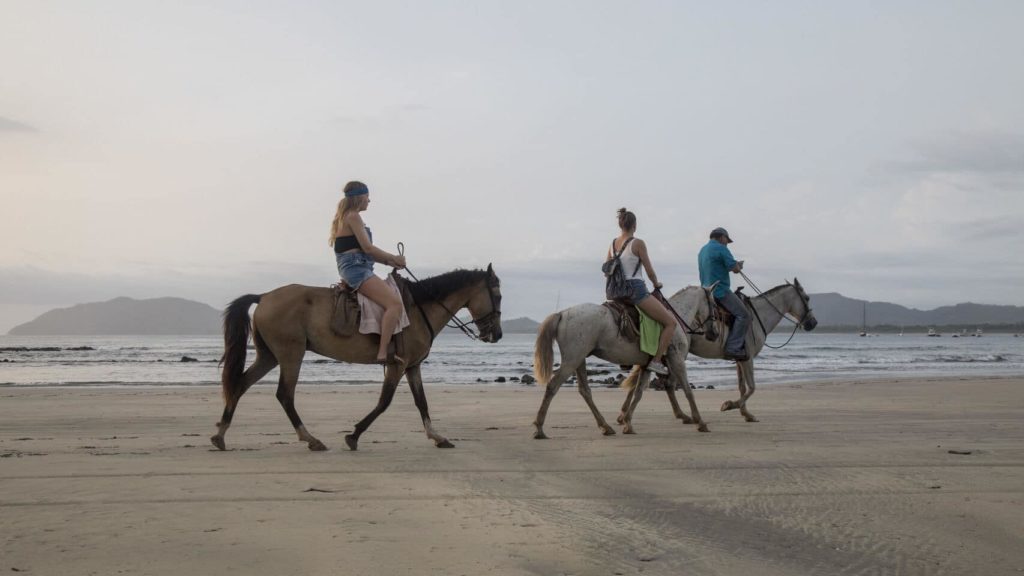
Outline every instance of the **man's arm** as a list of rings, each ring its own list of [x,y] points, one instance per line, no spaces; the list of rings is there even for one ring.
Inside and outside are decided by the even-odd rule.
[[[742,269],[743,265],[743,261],[739,261],[735,260],[731,252],[727,247],[723,246],[722,249],[722,260],[727,270],[728,270],[734,273],[739,273]]]

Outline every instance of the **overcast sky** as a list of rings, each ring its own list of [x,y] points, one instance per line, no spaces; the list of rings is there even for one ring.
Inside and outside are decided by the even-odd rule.
[[[410,267],[419,276],[492,262],[503,281],[506,317],[542,317],[556,307],[603,298],[600,266],[621,205],[635,211],[659,274],[670,289],[697,281],[695,255],[714,226],[728,227],[753,279],[765,288],[797,275],[810,292],[830,292],[924,308],[964,301],[1024,305],[1024,2],[439,2],[60,2],[0,0],[0,333],[52,307],[119,297],[183,296],[221,307],[234,296],[293,282],[327,286],[338,277],[326,234],[342,185],[351,178],[368,182],[373,205],[364,216],[384,250],[404,241]]]

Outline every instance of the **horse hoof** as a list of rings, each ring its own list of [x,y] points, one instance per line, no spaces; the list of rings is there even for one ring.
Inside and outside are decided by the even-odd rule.
[[[604,436],[608,436],[615,435],[616,431],[610,427],[606,427],[605,429],[604,427],[602,432]]]
[[[309,450],[314,451],[326,451],[328,448],[320,441],[316,439],[308,441],[308,446]]]
[[[745,416],[746,422],[759,422],[759,421],[756,417],[752,416]]]
[[[688,416],[684,415],[678,417],[682,420],[682,423],[687,425],[695,423],[694,422],[694,420]]]
[[[537,431],[533,436],[534,439],[548,439],[548,437],[541,431]]]
[[[212,444],[217,448],[222,451],[226,450],[226,446],[223,437],[214,435],[210,439]]]
[[[346,444],[351,451],[357,451],[358,443],[358,438],[352,434],[347,434],[344,438]]]
[[[709,432],[709,430],[706,424],[702,422],[698,425],[697,430],[700,432]]]
[[[435,444],[437,448],[453,448],[456,446],[446,439],[444,439],[444,440],[440,442],[436,442]]]
[[[617,423],[621,425],[625,423],[625,416],[621,414],[620,414],[617,419]]]
[[[623,429],[623,434],[627,434],[634,435],[636,434],[635,430],[630,426],[628,426]]]
[[[726,400],[721,406],[720,411],[724,412],[725,411],[731,410],[736,408],[735,404],[731,401]]]

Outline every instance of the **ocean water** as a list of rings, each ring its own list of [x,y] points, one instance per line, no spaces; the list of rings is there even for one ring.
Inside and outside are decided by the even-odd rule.
[[[992,334],[981,337],[929,338],[922,334],[884,335],[862,338],[854,334],[799,333],[781,350],[764,350],[755,363],[758,384],[812,380],[1005,375],[1024,375],[1024,337],[1016,338],[1010,334]],[[156,385],[212,385],[220,382],[218,362],[224,348],[220,337],[163,336],[0,336],[0,386],[107,386]],[[422,371],[426,384],[494,383],[499,376],[510,380],[532,372],[533,334],[508,334],[496,345],[471,341],[458,332],[446,330],[440,334]],[[379,366],[349,365],[307,352],[300,376],[300,385],[380,383],[383,374]],[[735,386],[734,364],[718,360],[706,360],[690,356],[687,363],[690,380],[696,385]],[[604,373],[593,377],[600,380],[616,375],[620,368],[591,357],[587,367]],[[789,335],[781,331],[770,338],[769,344],[781,345]],[[278,377],[276,369],[259,383],[274,385]],[[182,362],[182,357],[194,358],[196,362]],[[250,348],[249,363],[255,354]]]

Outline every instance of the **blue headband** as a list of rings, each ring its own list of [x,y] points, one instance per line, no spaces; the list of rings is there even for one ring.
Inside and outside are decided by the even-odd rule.
[[[368,187],[364,184],[360,183],[353,186],[348,190],[344,192],[345,197],[352,197],[364,195],[368,194]]]

